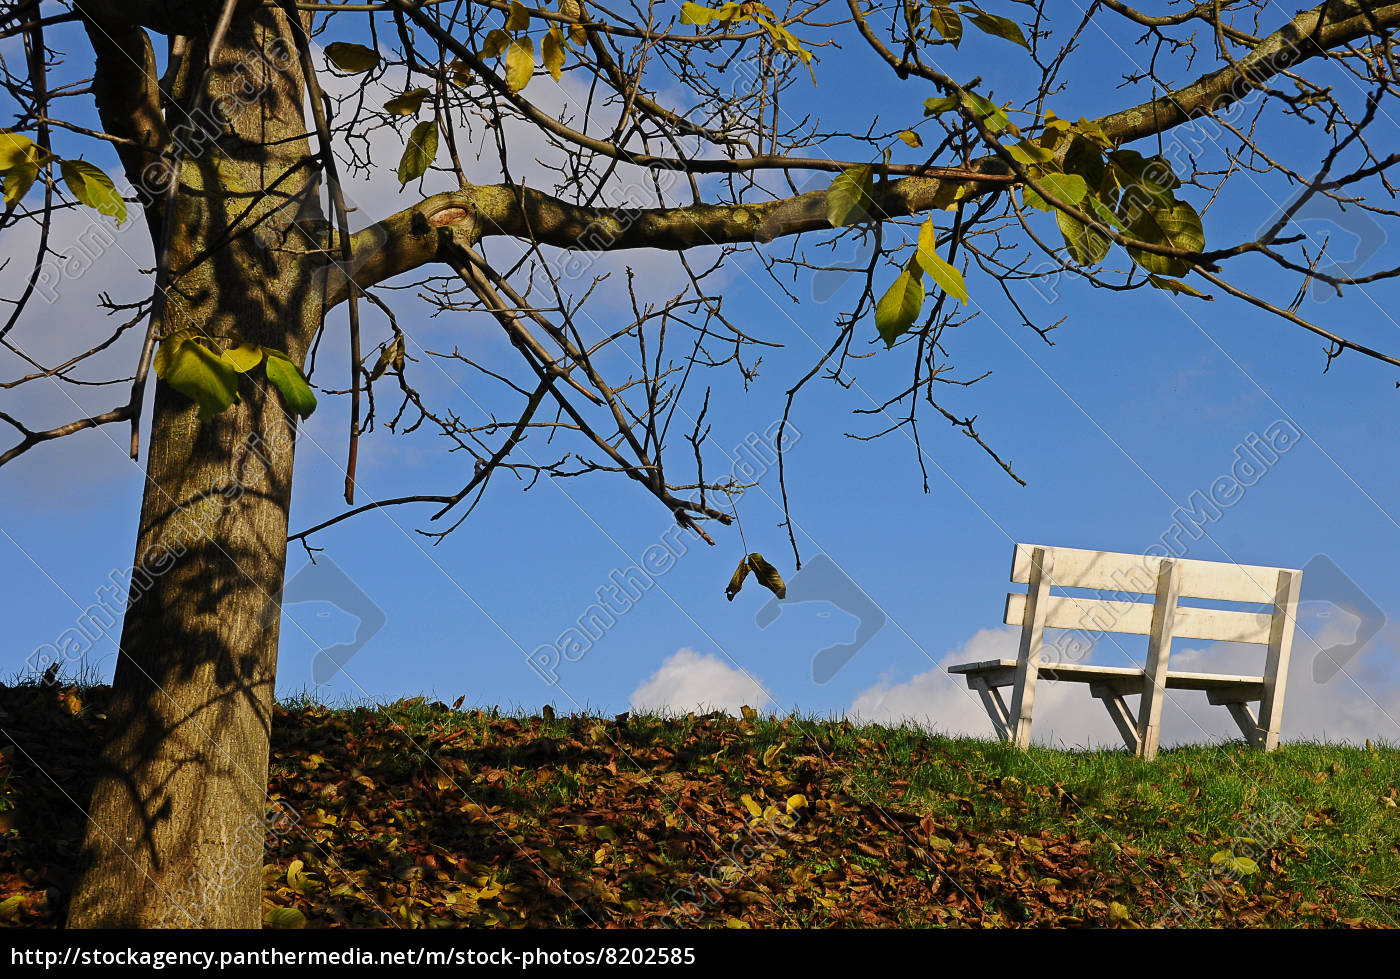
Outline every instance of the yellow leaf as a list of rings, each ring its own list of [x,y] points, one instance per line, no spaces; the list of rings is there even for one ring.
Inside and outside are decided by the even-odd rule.
[[[558,25],[554,25],[544,37],[541,46],[541,56],[544,66],[556,82],[560,80],[565,59],[565,48],[562,36]]]
[[[34,162],[39,150],[32,140],[20,133],[0,129],[0,171],[4,171],[20,165]]]
[[[428,94],[427,88],[417,88],[408,91],[387,101],[383,107],[390,114],[407,116],[416,114]]]
[[[518,31],[528,29],[530,20],[530,16],[527,8],[517,0],[511,0],[505,26],[506,31]]]
[[[800,810],[809,806],[810,804],[806,796],[802,794],[794,794],[787,799],[786,805],[789,812],[796,814]]]
[[[523,90],[531,79],[535,68],[535,57],[533,40],[526,37],[513,40],[505,52],[506,68],[506,83],[511,90],[517,92]]]
[[[765,767],[772,767],[776,761],[784,745],[773,745],[766,749],[762,756],[762,762]]]
[[[922,147],[922,140],[918,133],[911,130],[905,130],[898,134],[900,139],[911,147],[916,148]]]
[[[745,794],[741,796],[740,801],[752,816],[756,818],[761,817],[764,811],[757,803],[750,794]]]
[[[264,356],[262,348],[256,344],[244,343],[222,352],[222,357],[238,372],[245,373],[251,370],[261,362]]]

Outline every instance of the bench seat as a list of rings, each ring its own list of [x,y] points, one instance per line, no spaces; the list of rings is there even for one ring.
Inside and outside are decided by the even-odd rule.
[[[1039,669],[1040,678],[1051,680],[1062,680],[1103,685],[1120,695],[1141,693],[1146,671],[1140,668],[1106,666],[1094,664],[1042,664]],[[1203,673],[1167,670],[1165,686],[1169,689],[1200,690],[1230,695],[1239,702],[1258,701],[1263,695],[1264,677]],[[947,668],[950,673],[977,676],[992,687],[1004,687],[1013,685],[1017,661],[1013,659],[997,659],[961,664]],[[1218,697],[1213,697],[1212,702],[1224,702]]]

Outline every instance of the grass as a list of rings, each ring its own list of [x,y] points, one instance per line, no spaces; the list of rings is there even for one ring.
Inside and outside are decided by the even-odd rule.
[[[1400,751],[1394,747],[1293,743],[1266,755],[1237,744],[1172,748],[1147,764],[1118,751],[1015,750],[1004,744],[812,717],[722,716],[540,717],[458,708],[420,698],[390,704],[326,706],[303,696],[280,705],[275,721],[270,794],[296,814],[294,825],[269,829],[265,903],[277,922],[315,926],[561,926],[686,924],[735,927],[864,926],[1390,926],[1400,922]],[[23,684],[0,689],[0,829],[0,920],[38,927],[61,921],[83,821],[70,798],[86,800],[105,688],[53,690]]]

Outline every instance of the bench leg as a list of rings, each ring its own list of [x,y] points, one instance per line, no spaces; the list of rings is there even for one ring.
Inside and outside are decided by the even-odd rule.
[[[1258,720],[1259,734],[1259,747],[1269,752],[1278,746],[1285,689],[1294,634],[1301,577],[1301,572],[1282,570],[1278,580],[1264,678],[1264,687]]]
[[[1160,562],[1143,690],[1138,715],[1138,737],[1137,754],[1145,760],[1153,760],[1157,752],[1162,708],[1165,697],[1166,682],[1175,615],[1180,591],[1179,565],[1171,559],[1164,559]]]
[[[969,676],[968,681],[969,687],[978,692],[997,733],[999,740],[1006,741],[1011,740],[1011,729],[1008,711],[997,687],[990,686],[984,678]]]
[[[1262,742],[1259,724],[1247,703],[1237,700],[1224,699],[1229,695],[1212,690],[1207,693],[1209,703],[1218,706],[1225,706],[1238,725],[1247,743],[1254,747],[1260,747]]]
[[[1053,552],[1044,548],[1035,548],[1032,553],[1027,599],[1013,687],[1013,695],[1010,713],[1011,739],[1018,748],[1029,747],[1035,689],[1039,674],[1044,628],[1053,570]]]
[[[1122,696],[1109,685],[1096,683],[1090,685],[1091,695],[1103,703],[1124,741],[1129,752],[1136,754],[1139,749],[1139,738],[1136,721]]]

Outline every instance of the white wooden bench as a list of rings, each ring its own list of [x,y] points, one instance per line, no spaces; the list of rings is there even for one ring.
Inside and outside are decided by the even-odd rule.
[[[1205,690],[1210,703],[1227,707],[1249,743],[1266,751],[1277,747],[1302,571],[1289,569],[1016,544],[1011,581],[1028,584],[1028,592],[1008,594],[1004,622],[1022,627],[1017,659],[990,660],[949,667],[949,672],[964,675],[970,688],[978,691],[1000,737],[1024,748],[1029,744],[1036,683],[1041,678],[1088,683],[1091,695],[1104,703],[1130,751],[1150,761],[1157,754],[1163,698],[1167,689]],[[1145,669],[1067,663],[1041,664],[1044,629],[1076,629],[1091,634],[1110,632],[1150,636]],[[1172,638],[1255,643],[1268,647],[1262,676],[1241,676],[1168,670]],[[1272,606],[1267,613],[1179,605],[1182,598]],[[1110,592],[1119,597],[1107,598],[1052,594],[1052,587]],[[1124,696],[1141,694],[1136,716],[1128,709]],[[998,688],[1012,686],[1012,704],[1008,711]],[[1261,703],[1257,719],[1248,705],[1255,700]],[[1151,603],[1135,600],[1141,594],[1154,596]]]

